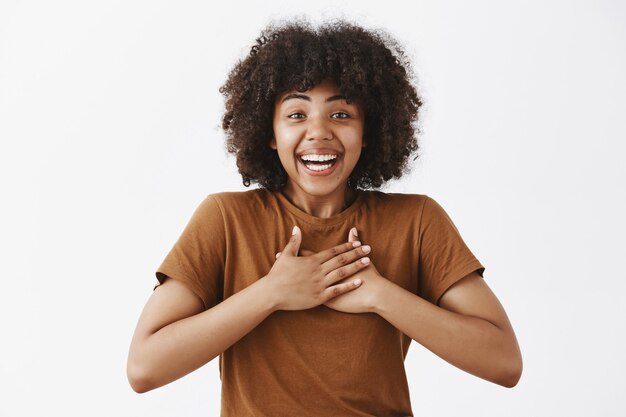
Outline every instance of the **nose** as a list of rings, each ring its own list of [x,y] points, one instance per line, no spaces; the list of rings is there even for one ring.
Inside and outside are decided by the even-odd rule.
[[[332,130],[329,125],[329,121],[326,120],[321,116],[317,117],[309,117],[309,123],[307,129],[306,136],[307,140],[333,140],[333,135]]]

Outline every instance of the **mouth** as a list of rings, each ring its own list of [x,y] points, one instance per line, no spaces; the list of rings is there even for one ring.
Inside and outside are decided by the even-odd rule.
[[[311,153],[299,155],[297,157],[298,161],[305,167],[307,173],[314,176],[327,175],[331,173],[342,156],[334,152],[322,152],[320,153]]]

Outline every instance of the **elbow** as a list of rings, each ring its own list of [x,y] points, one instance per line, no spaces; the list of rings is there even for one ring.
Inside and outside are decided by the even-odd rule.
[[[518,383],[521,377],[523,369],[523,365],[521,356],[518,357],[510,361],[509,362],[503,372],[499,375],[498,379],[493,381],[494,382],[506,388],[511,388],[515,387]]]
[[[152,389],[148,384],[141,380],[129,378],[129,382],[131,387],[136,393],[140,394],[145,393],[151,390]]]
[[[127,378],[130,385],[133,390],[137,393],[144,393],[156,388],[151,384],[146,371],[136,364],[129,360],[127,366]]]

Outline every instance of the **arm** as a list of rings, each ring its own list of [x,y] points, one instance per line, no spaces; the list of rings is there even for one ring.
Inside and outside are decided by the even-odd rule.
[[[475,272],[465,277],[450,287],[439,300],[438,306],[431,303],[387,280],[382,280],[385,286],[378,291],[373,310],[401,331],[451,364],[474,375],[506,387],[514,387],[519,380],[522,370],[522,358],[515,335],[503,307],[482,278]]]
[[[182,282],[169,278],[153,292],[141,315],[131,343],[127,365],[127,375],[132,388],[137,392],[145,392],[169,383],[189,373],[210,361],[248,333],[275,310],[299,310],[314,307],[358,287],[352,281],[335,285],[340,280],[357,272],[367,266],[359,260],[364,254],[359,244],[345,243],[309,257],[297,257],[301,236],[299,232],[291,238],[284,251],[284,255],[277,260],[268,275],[204,312],[202,300]]]
[[[273,311],[274,307],[265,288],[267,281],[262,279],[230,297],[214,307],[203,312],[202,301],[181,282],[172,279],[168,279],[155,290],[148,301],[141,315],[130,346],[127,367],[127,376],[132,387],[136,392],[143,393],[171,382],[189,373],[207,363],[253,329]]]
[[[328,301],[325,305],[336,310],[348,313],[374,312],[378,314],[395,327],[445,360],[461,369],[480,377],[507,387],[515,386],[521,376],[522,366],[522,359],[515,335],[504,310],[494,294],[477,272],[471,273],[448,288],[439,299],[436,305],[382,277],[372,262],[368,267],[357,273],[353,278],[360,278],[363,282],[359,289]],[[349,236],[349,241],[357,240],[356,230],[352,229]]]

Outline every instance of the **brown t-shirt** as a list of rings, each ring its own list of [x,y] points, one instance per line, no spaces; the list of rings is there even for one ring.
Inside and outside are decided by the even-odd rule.
[[[293,205],[280,193],[257,189],[252,191],[221,193],[207,196],[196,209],[183,232],[156,272],[157,280],[162,283],[166,276],[182,281],[200,298],[208,309],[241,290],[267,274],[275,261],[275,254],[284,248],[295,224],[302,229],[302,249],[319,251],[346,241],[350,228],[357,227],[360,241],[373,247],[370,258],[382,276],[433,303],[455,282],[474,271],[483,274],[484,268],[465,244],[453,222],[438,203],[427,195],[389,194],[373,191],[360,191],[354,203],[338,215],[324,219],[311,216]],[[262,416],[413,416],[404,364],[411,339],[375,313],[350,314],[337,311],[322,305],[308,310],[274,312],[250,332],[220,355],[220,373],[222,384],[221,415],[225,417]]]

